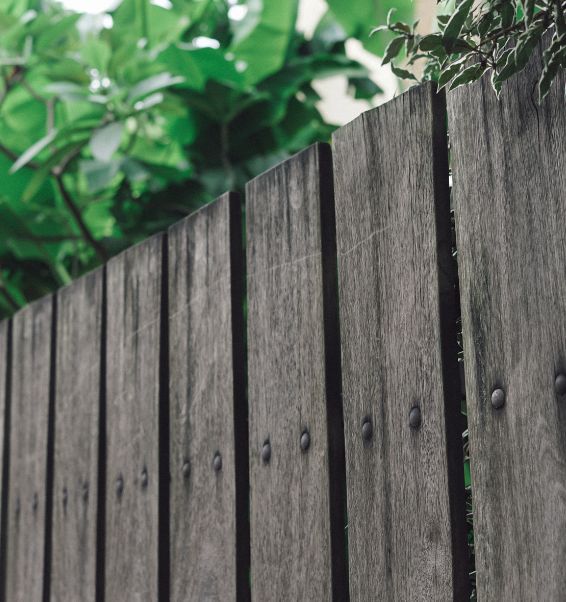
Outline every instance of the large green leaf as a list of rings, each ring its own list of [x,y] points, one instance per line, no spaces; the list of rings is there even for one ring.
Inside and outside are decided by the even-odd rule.
[[[253,84],[278,70],[284,63],[288,48],[294,33],[298,6],[298,0],[275,1],[269,0],[253,0],[247,19],[252,20],[252,26],[246,31],[247,35],[238,37],[229,50],[234,54],[237,68],[243,73],[245,81],[249,84]],[[258,10],[261,3],[261,12]]]
[[[387,34],[383,32],[370,36],[370,32],[377,26],[385,23],[390,10],[394,10],[395,19],[405,22],[412,22],[415,4],[413,0],[355,0],[328,0],[328,5],[338,22],[342,25],[348,36],[358,38],[366,49],[382,57],[389,39]]]

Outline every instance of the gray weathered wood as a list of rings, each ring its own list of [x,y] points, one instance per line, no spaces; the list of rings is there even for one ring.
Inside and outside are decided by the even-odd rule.
[[[566,585],[566,397],[554,393],[555,375],[566,372],[566,107],[564,101],[565,76],[563,71],[543,106],[537,105],[535,85],[542,65],[539,52],[525,72],[505,83],[499,102],[486,80],[449,94],[449,126],[453,150],[454,196],[457,232],[474,507],[474,524],[478,595],[479,600],[564,600]],[[496,411],[490,401],[492,390],[498,386],[506,390],[506,406]]]
[[[325,308],[323,299],[325,256],[333,250],[325,241],[328,214],[332,214],[331,169],[330,151],[326,145],[315,145],[255,179],[247,185],[247,225],[249,396],[251,514],[251,562],[252,600],[332,600],[334,579],[334,600],[344,600],[343,564],[344,546],[336,543],[343,534],[344,523],[339,511],[331,521],[331,503],[336,503],[330,492],[329,465],[336,452],[328,447],[327,417],[339,403],[334,376],[340,366],[332,365],[329,388],[325,366]],[[271,458],[268,464],[262,463],[261,452],[266,439],[271,443]],[[311,443],[307,452],[301,450],[300,441],[304,428],[309,430]],[[334,529],[336,570],[332,573],[331,529]],[[335,437],[330,437],[332,445],[339,445]],[[326,277],[331,279],[335,276],[330,269]]]
[[[243,339],[241,330],[242,294],[242,260],[240,201],[239,196],[227,194],[173,227],[169,232],[169,266],[170,398],[171,402],[170,429],[171,502],[170,507],[171,547],[171,597],[173,601],[200,600],[237,601],[237,563],[249,555],[246,537],[237,550],[236,518],[247,522],[247,506],[236,509],[236,446],[247,457],[247,435],[242,429],[236,436],[234,411],[245,414],[245,393],[242,376]],[[238,577],[245,592],[249,578],[246,565]],[[246,460],[240,467],[245,488],[248,468]],[[217,472],[212,463],[218,453],[223,463]],[[240,315],[234,324],[233,310]],[[241,374],[234,374],[236,366]]]
[[[348,493],[348,531],[351,599],[355,601],[382,600],[464,600],[468,591],[464,517],[460,406],[456,352],[454,291],[451,273],[448,176],[443,97],[427,85],[411,90],[376,110],[365,113],[333,136],[343,375],[343,393]],[[419,429],[409,427],[409,413],[414,406],[420,407],[422,423]],[[373,425],[373,440],[364,442],[361,427],[367,418]]]
[[[103,271],[99,270],[85,276],[58,293],[56,346],[57,352],[56,370],[54,460],[54,491],[51,578],[51,598],[58,602],[95,601],[96,571],[99,413],[101,362]]]
[[[52,332],[53,297],[47,297],[21,310],[13,319],[13,353],[11,410],[8,524],[7,588],[6,599],[12,602],[39,602],[43,601],[44,551],[46,523],[46,487]]]
[[[5,321],[0,322],[0,599],[5,596],[5,578],[6,548],[6,521],[7,517],[6,512],[8,489],[8,467],[7,463],[9,455],[8,451],[6,447],[9,443],[9,433],[4,432],[9,424],[8,406],[9,402],[9,396],[8,385],[9,379],[8,375],[9,363],[9,332],[10,324],[6,319]]]
[[[107,423],[105,590],[106,600],[156,600],[158,595],[159,462],[160,348],[160,332],[162,284],[162,236],[158,235],[122,253],[109,262],[107,268],[107,377],[106,401]],[[124,488],[120,492],[120,481]]]

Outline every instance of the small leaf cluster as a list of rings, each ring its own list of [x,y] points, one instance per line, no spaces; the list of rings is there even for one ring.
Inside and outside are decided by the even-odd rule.
[[[422,59],[426,64],[423,79],[436,81],[440,88],[453,89],[477,80],[488,70],[491,74],[491,84],[498,95],[503,83],[526,66],[533,52],[547,32],[550,39],[543,54],[543,65],[538,83],[538,97],[540,103],[545,98],[560,69],[566,67],[566,2],[559,0],[457,0],[453,10],[437,16],[437,31],[427,35],[419,35],[416,22],[411,26],[401,22],[394,22],[389,13],[386,24],[374,29],[374,33],[385,30],[395,34],[385,51],[384,64],[395,60],[402,61],[409,67]],[[412,72],[392,64],[392,69],[399,76],[407,79],[418,80]]]
[[[63,10],[56,0],[2,0],[0,7],[0,317],[8,315],[35,298],[65,284],[126,247],[162,229],[229,189],[242,190],[246,181],[313,142],[328,139],[335,126],[326,123],[318,108],[319,97],[311,82],[332,75],[346,76],[352,96],[366,100],[379,92],[364,66],[346,56],[345,41],[361,29],[374,0],[360,0],[353,11],[341,0],[334,0],[309,40],[296,30],[298,0],[175,0],[171,3],[146,0],[123,0],[109,15],[89,16]]]

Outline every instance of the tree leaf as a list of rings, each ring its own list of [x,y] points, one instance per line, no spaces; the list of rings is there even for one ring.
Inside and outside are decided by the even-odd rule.
[[[452,90],[464,84],[470,83],[478,79],[483,73],[485,69],[481,63],[476,63],[466,68],[462,71],[454,78],[450,84],[449,89]]]
[[[403,47],[405,39],[402,35],[392,40],[386,48],[385,55],[382,61],[382,65],[386,65],[388,63],[399,54]]]
[[[473,0],[461,0],[455,10],[448,22],[444,30],[443,35],[444,40],[456,40],[459,36],[473,4]]]
[[[56,137],[58,132],[54,129],[45,136],[39,140],[26,150],[14,163],[10,169],[9,173],[13,174],[26,165],[53,141]]]
[[[438,34],[428,35],[423,37],[419,43],[419,50],[424,51],[429,51],[434,50],[440,47],[443,47],[442,42],[442,36]]]
[[[96,160],[84,160],[79,163],[80,170],[86,178],[88,188],[91,193],[95,193],[107,187],[118,173],[121,165],[121,161],[113,160],[109,162],[103,162]]]
[[[102,162],[108,162],[119,148],[124,130],[124,122],[114,122],[94,131],[91,137],[89,146],[94,158]]]
[[[408,71],[395,66],[391,63],[391,69],[394,74],[398,77],[402,79],[408,79],[416,81],[418,81],[414,74]]]
[[[128,96],[128,101],[132,102],[140,98],[149,94],[184,82],[185,78],[181,76],[175,76],[168,72],[164,72],[145,79],[139,82],[133,86]]]

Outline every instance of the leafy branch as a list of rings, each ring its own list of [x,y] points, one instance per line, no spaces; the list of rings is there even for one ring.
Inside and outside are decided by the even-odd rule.
[[[471,0],[458,0],[453,14],[437,16],[438,32],[422,36],[416,32],[416,23],[411,27],[405,23],[392,21],[390,12],[386,24],[376,28],[373,33],[386,30],[395,35],[386,49],[384,63],[401,60],[404,54],[408,67],[421,58],[427,62],[423,78],[436,81],[440,89],[444,88],[453,89],[477,80],[487,71],[491,71],[491,84],[498,95],[503,83],[526,66],[533,52],[547,32],[551,32],[551,39],[543,54],[543,65],[537,87],[539,103],[545,98],[560,69],[566,67],[566,25],[564,0],[485,0],[479,4]],[[417,80],[413,73],[392,64],[393,71],[402,78]]]

